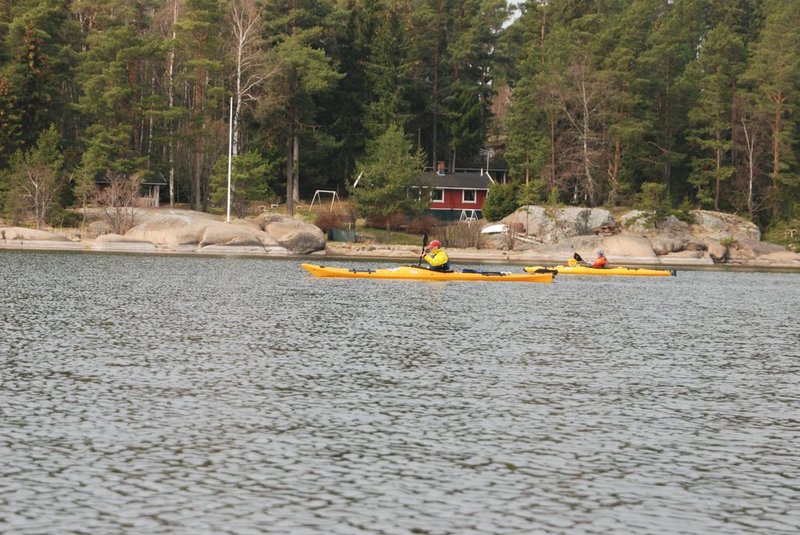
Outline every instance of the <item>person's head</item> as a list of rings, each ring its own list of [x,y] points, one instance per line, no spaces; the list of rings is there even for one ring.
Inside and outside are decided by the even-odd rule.
[[[597,256],[600,257],[605,257],[603,250],[599,249],[597,251]]]
[[[429,249],[427,250],[432,250],[440,248],[443,244],[438,240],[432,240],[429,244],[427,248]]]

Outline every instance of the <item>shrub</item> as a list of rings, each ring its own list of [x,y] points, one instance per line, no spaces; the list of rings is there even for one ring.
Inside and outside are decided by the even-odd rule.
[[[764,239],[769,242],[782,245],[795,252],[800,252],[800,219],[796,219],[779,222],[772,225],[765,231]]]
[[[407,229],[408,233],[417,234],[423,234],[423,233],[432,235],[439,224],[439,220],[435,217],[430,215],[415,218],[408,222]]]
[[[637,203],[635,207],[651,215],[646,216],[644,222],[649,226],[654,228],[657,222],[661,221],[670,214],[671,208],[671,202],[665,184],[653,182],[647,182],[642,185],[640,193],[637,196]]]
[[[441,228],[440,232],[442,235],[441,239],[446,246],[464,248],[473,247],[480,248],[482,235],[481,234],[481,223],[477,221],[463,221],[451,223]]]
[[[365,219],[365,225],[374,228],[380,228],[388,230],[396,230],[405,225],[407,221],[407,217],[400,213],[396,213],[387,216],[377,215],[373,215]]]
[[[50,222],[54,227],[69,228],[78,228],[82,225],[84,216],[83,214],[74,210],[63,210],[56,208],[50,213]]]
[[[339,228],[341,225],[342,216],[338,212],[322,211],[317,213],[314,220],[314,224],[318,227],[325,233],[326,233],[335,228]]]
[[[676,209],[671,211],[671,214],[681,221],[688,223],[693,223],[693,217],[690,212],[692,208],[688,198],[684,198],[680,206]]]
[[[491,185],[482,209],[482,213],[485,218],[490,221],[498,221],[514,212],[519,206],[517,198],[517,186],[511,182],[505,184],[495,183]]]

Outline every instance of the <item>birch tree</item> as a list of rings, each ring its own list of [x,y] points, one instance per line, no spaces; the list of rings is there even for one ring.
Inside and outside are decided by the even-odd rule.
[[[228,22],[231,30],[230,51],[233,57],[234,73],[234,99],[232,129],[232,156],[238,155],[241,144],[240,124],[243,111],[250,108],[262,98],[265,82],[279,72],[279,64],[276,58],[267,52],[266,43],[261,35],[262,23],[262,12],[256,5],[254,0],[232,0],[228,10]]]
[[[52,124],[48,129],[43,131],[38,138],[35,147],[24,153],[18,152],[12,157],[10,174],[11,200],[10,207],[18,212],[11,215],[17,218],[28,212],[32,213],[37,228],[41,228],[45,223],[48,215],[66,183],[66,178],[63,172],[64,160],[60,152],[58,131]]]

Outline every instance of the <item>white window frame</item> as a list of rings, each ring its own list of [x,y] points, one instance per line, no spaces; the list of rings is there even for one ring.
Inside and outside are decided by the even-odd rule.
[[[473,189],[464,189],[466,190],[462,190],[462,202],[466,204],[476,204],[477,202],[477,190]],[[470,201],[466,197],[466,196],[468,192],[471,192],[473,197]]]
[[[431,202],[434,203],[443,203],[444,201],[444,190],[440,189],[432,189],[430,194]]]

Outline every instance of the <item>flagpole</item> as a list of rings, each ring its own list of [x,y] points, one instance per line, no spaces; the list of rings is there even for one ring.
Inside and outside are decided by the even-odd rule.
[[[226,222],[230,223],[231,195],[231,179],[232,157],[232,131],[233,109],[233,96],[230,99],[229,137],[228,165],[227,186],[227,215]]]

